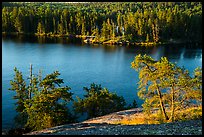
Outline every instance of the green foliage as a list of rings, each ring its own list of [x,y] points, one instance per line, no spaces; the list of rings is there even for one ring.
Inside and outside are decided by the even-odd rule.
[[[104,88],[102,89],[101,85],[97,85],[93,83],[90,86],[90,88],[84,87],[84,91],[85,90],[87,94],[84,95],[84,99],[77,97],[77,101],[74,101],[74,107],[76,112],[84,113],[85,111],[88,115],[88,119],[89,118],[100,116],[124,109],[125,104],[126,104],[124,99],[122,96],[118,96],[114,93],[109,92],[108,89]]]
[[[14,70],[15,74],[14,76],[14,80],[11,80],[10,82],[11,88],[8,89],[16,92],[16,94],[13,98],[17,100],[16,105],[16,110],[17,112],[21,112],[25,109],[24,102],[27,98],[28,100],[28,90],[27,92],[28,86],[27,88],[26,83],[24,79],[23,78],[22,72],[20,72],[15,66]]]
[[[38,91],[32,99],[25,102],[25,106],[26,108],[25,110],[28,114],[28,121],[26,125],[28,127],[33,129],[34,130],[39,130],[41,129],[50,127],[70,122],[71,117],[70,119],[68,112],[67,103],[72,100],[72,94],[74,93],[68,92],[71,88],[67,86],[63,87],[59,86],[63,83],[63,79],[59,79],[58,76],[61,74],[57,71],[56,71],[51,74],[47,75],[39,84],[39,88]]]
[[[132,106],[133,108],[137,108],[138,106],[136,100],[134,98]]]
[[[38,78],[33,75],[30,79],[31,79],[30,84],[31,85],[27,86],[22,78],[22,74],[15,68],[14,70],[16,74],[15,78],[14,76],[14,81],[10,81],[12,86],[11,90],[16,91],[17,95],[14,99],[18,99],[18,102],[17,111],[23,114],[26,121],[25,127],[29,129],[36,130],[38,130],[67,123],[72,122],[74,121],[74,117],[72,115],[69,111],[67,105],[72,99],[72,97],[73,93],[69,92],[68,92],[71,88],[67,86],[63,87],[60,85],[64,83],[62,78],[61,79],[57,77],[61,74],[57,71],[54,71],[54,72],[48,75],[43,79],[41,81],[41,76],[38,77]],[[30,91],[32,94],[32,98],[28,98],[28,94]],[[18,116],[23,117],[23,115]]]
[[[99,35],[103,37],[101,41],[105,41],[119,37],[124,36],[125,40],[136,42],[146,41],[149,42],[163,42],[173,41],[202,42],[202,2],[134,2],[136,3],[128,2],[96,2],[74,3],[53,3],[45,2],[47,3],[38,2],[32,3],[14,2],[2,2],[2,32],[10,33],[11,32],[20,32],[33,34],[37,32],[39,35],[51,33],[58,36],[63,34],[82,35],[92,35],[95,33],[94,28],[98,28]],[[117,27],[119,31],[115,31]]]
[[[16,29],[18,32],[22,32],[23,27],[21,22],[20,17],[16,17],[14,25]]]
[[[37,31],[38,34],[44,34],[45,31],[44,28],[43,24],[40,22],[38,22]]]
[[[135,99],[134,99],[131,105],[130,103],[126,108],[126,109],[137,108],[138,108],[138,105]]]
[[[202,72],[201,68],[196,68],[192,78],[189,73],[185,68],[181,68],[170,62],[168,60],[166,57],[161,57],[160,61],[156,61],[149,56],[145,55],[143,56],[139,54],[135,58],[135,59],[131,64],[134,69],[139,72],[139,77],[140,81],[138,82],[139,86],[138,96],[145,101],[143,106],[149,106],[152,108],[159,108],[163,114],[164,119],[174,121],[176,111],[180,111],[194,104],[199,105],[201,104],[202,96]],[[169,117],[167,114],[167,108],[171,112]]]
[[[148,123],[150,118],[151,110],[151,105],[148,100],[149,99],[145,99],[144,103],[142,104],[143,110],[145,117],[144,121],[147,125]]]
[[[64,33],[64,28],[62,23],[59,23],[58,26],[58,33],[59,35],[63,35]]]

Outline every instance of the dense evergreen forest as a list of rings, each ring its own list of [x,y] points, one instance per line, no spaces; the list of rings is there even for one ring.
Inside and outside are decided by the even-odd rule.
[[[2,2],[2,34],[35,34],[41,36],[78,36],[82,37],[87,36],[93,36],[93,42],[108,42],[106,41],[118,42],[127,41],[133,43],[139,43],[143,42],[152,43],[179,42],[195,42],[202,43],[202,2],[83,2],[79,3],[61,2]]]

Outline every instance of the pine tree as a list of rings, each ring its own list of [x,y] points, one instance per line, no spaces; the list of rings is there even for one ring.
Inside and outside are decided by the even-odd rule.
[[[38,22],[37,31],[38,34],[44,34],[45,33],[45,29],[43,24],[41,23],[43,22]]]
[[[81,35],[85,35],[86,34],[85,29],[85,25],[86,24],[82,23]]]
[[[138,96],[145,100],[144,107],[147,106],[153,108],[159,106],[165,121],[169,120],[173,122],[175,119],[175,112],[181,111],[185,108],[195,104],[199,105],[202,99],[202,89],[201,85],[202,81],[201,78],[202,72],[200,68],[195,69],[194,75],[192,78],[189,73],[185,68],[181,68],[170,62],[168,60],[166,57],[161,57],[160,61],[155,61],[151,57],[146,55],[142,56],[139,54],[131,64],[133,68],[139,72],[139,87]],[[166,111],[166,107],[170,107],[170,116],[167,115]]]
[[[86,92],[85,96],[84,94],[84,99],[77,97],[77,101],[74,101],[74,108],[75,112],[79,112],[83,114],[84,112],[88,114],[88,118],[92,118],[95,117],[100,116],[124,109],[125,104],[126,104],[124,99],[122,96],[118,96],[114,93],[111,93],[108,89],[104,88],[101,87],[101,85],[97,85],[94,83],[93,82],[90,86],[90,88],[86,87],[83,88]]]
[[[20,34],[22,31],[23,27],[22,23],[20,19],[21,18],[17,16],[15,20],[15,21],[14,25],[16,29]]]
[[[12,98],[17,99],[16,106],[17,104],[16,111],[21,113],[25,109],[24,105],[24,101],[29,98],[28,95],[28,90],[27,92],[28,86],[27,88],[26,83],[24,79],[23,78],[22,72],[20,72],[15,66],[14,70],[15,74],[14,79],[10,81],[11,88],[8,89],[16,92],[16,95]]]
[[[68,92],[71,88],[67,86],[63,87],[59,86],[63,83],[63,79],[59,79],[58,76],[61,74],[57,71],[56,71],[51,74],[47,75],[39,84],[38,86],[40,91],[36,91],[34,96],[33,96],[31,100],[27,100],[25,103],[26,111],[27,112],[29,117],[26,126],[34,130],[38,130],[51,127],[65,123],[69,122],[71,121],[70,117],[72,113],[68,112],[67,103],[72,100],[72,94],[74,93]]]
[[[147,42],[151,41],[149,39],[149,34],[147,34],[146,37],[146,42]]]
[[[54,17],[53,18],[53,33],[56,34],[57,32],[56,27],[57,29],[56,25],[56,21]]]
[[[65,30],[64,31],[64,27],[62,23],[59,23],[58,26],[58,33],[59,35],[63,35]]]
[[[139,53],[139,55],[135,57],[135,59],[131,64],[132,68],[136,69],[137,71],[140,70],[139,75],[139,79],[140,79],[139,83],[139,87],[138,96],[143,99],[148,99],[148,101],[151,105],[155,106],[159,105],[162,111],[163,116],[165,121],[166,121],[169,119],[168,115],[167,115],[162,93],[162,90],[159,83],[158,84],[159,80],[160,69],[159,71],[155,66],[155,62],[156,63],[152,58],[146,55],[142,56]],[[147,91],[147,86],[150,84],[150,85]],[[151,83],[151,84],[149,83],[150,81]]]
[[[17,68],[14,68],[15,74],[14,80],[11,80],[11,86],[12,86],[10,90],[16,91],[17,95],[13,96],[15,97],[13,98],[18,100],[16,104],[17,105],[16,110],[16,111],[20,113],[16,118],[23,120],[24,127],[33,130],[38,130],[51,127],[54,126],[71,122],[74,122],[75,118],[69,111],[67,107],[67,105],[72,99],[72,97],[73,93],[69,92],[68,92],[71,88],[67,86],[63,87],[61,85],[63,82],[64,84],[63,79],[57,77],[61,74],[57,71],[55,71],[47,76],[41,80],[41,74],[37,78],[32,72],[32,66],[31,64],[30,74],[30,78],[29,76],[30,82],[28,86],[27,87],[23,78],[22,73],[17,70]]]
[[[101,37],[105,37],[103,38],[106,39],[108,34],[107,33],[107,26],[105,22],[105,20],[102,25],[101,33]]]

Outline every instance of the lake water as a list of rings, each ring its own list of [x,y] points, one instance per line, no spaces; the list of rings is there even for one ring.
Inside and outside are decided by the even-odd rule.
[[[101,84],[104,87],[108,88],[109,91],[117,93],[117,95],[123,96],[129,105],[135,98],[139,106],[143,103],[137,96],[137,92],[138,72],[137,72],[131,68],[131,63],[136,55],[141,54],[147,54],[157,60],[162,56],[166,56],[171,62],[176,62],[179,66],[183,66],[192,73],[195,68],[199,66],[202,67],[202,47],[192,48],[192,45],[166,45],[146,48],[146,47],[118,46],[98,45],[89,45],[81,43],[80,39],[68,39],[62,38],[54,39],[31,37],[20,37],[16,38],[12,37],[2,38],[2,129],[13,128],[13,119],[16,114],[14,102],[16,101],[11,98],[16,94],[12,91],[9,91],[10,85],[9,81],[13,79],[14,73],[13,69],[16,67],[23,73],[25,79],[29,74],[29,67],[32,62],[33,66],[33,70],[35,74],[41,69],[44,76],[51,73],[56,70],[57,70],[61,73],[60,78],[64,79],[64,85],[67,85],[71,87],[70,91],[74,93],[73,97],[75,100],[76,96],[83,97],[84,93],[83,88],[84,86],[89,87],[91,83]]]

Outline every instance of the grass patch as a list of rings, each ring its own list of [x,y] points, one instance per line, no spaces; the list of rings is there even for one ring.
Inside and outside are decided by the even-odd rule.
[[[130,125],[147,124],[160,124],[165,123],[161,114],[159,111],[160,110],[158,110],[153,113],[149,114],[148,115],[143,112],[134,114],[127,116],[126,115],[123,119],[112,122],[109,124],[113,124]],[[177,121],[185,121],[190,120],[201,119],[202,117],[202,106],[198,106],[196,107],[190,107],[183,110],[177,111],[176,110],[174,120]],[[167,112],[168,116],[170,116],[170,112],[169,111]],[[167,123],[169,122],[171,121],[167,121]]]

